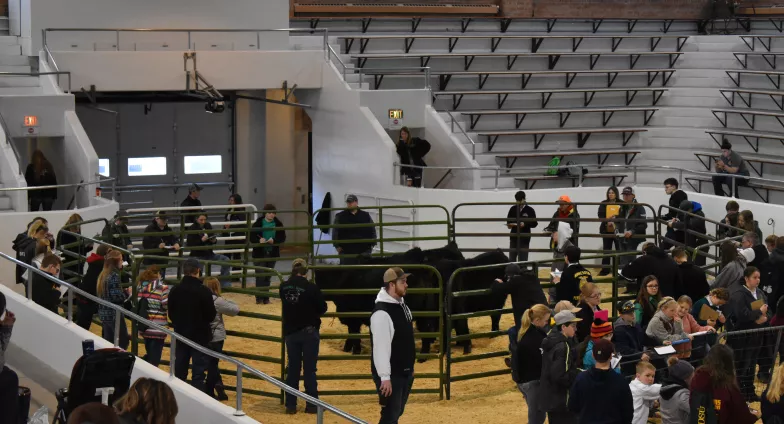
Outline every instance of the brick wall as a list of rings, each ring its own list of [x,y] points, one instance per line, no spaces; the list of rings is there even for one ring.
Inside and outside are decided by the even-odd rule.
[[[517,18],[606,18],[659,19],[663,18],[676,19],[692,19],[707,18],[713,0],[428,0],[422,1],[406,0],[405,3],[496,4],[500,4],[502,16]],[[757,4],[762,5],[780,4],[784,5],[784,0],[740,0],[745,5]],[[289,0],[293,3],[310,4],[328,3],[333,4],[344,2],[340,0]],[[363,0],[346,1],[356,3]],[[381,2],[385,0],[364,0]],[[389,4],[398,2],[390,0]]]

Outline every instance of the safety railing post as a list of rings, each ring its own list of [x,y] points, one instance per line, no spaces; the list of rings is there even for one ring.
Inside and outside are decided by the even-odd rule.
[[[611,267],[612,282],[611,295],[613,299],[611,303],[611,315],[616,317],[617,311],[618,285],[619,281],[619,265],[620,257],[616,254],[611,257]]]
[[[67,307],[67,316],[68,322],[69,324],[73,322],[73,292],[72,290],[68,290]]]
[[[317,424],[323,424],[324,420],[324,409],[320,406],[318,406],[317,409]]]
[[[138,280],[138,273],[141,259],[128,258],[131,260],[131,303],[134,307],[138,302],[138,291],[139,287],[136,283]],[[131,351],[134,355],[138,355],[138,338],[134,336],[137,334],[138,324],[136,320],[131,320]]]
[[[170,376],[174,377],[176,374],[175,366],[176,362],[176,349],[177,341],[175,337],[171,337],[170,342],[170,356],[170,368]]]
[[[236,408],[234,414],[236,416],[243,416],[246,414],[242,410],[242,399],[243,391],[242,372],[242,368],[239,364],[237,367],[236,382]]]
[[[383,233],[384,229],[383,222],[383,209],[381,206],[378,211],[379,211],[378,215],[379,221],[379,229],[378,233],[379,245],[381,256],[384,256],[384,240]]]
[[[242,254],[243,265],[247,265],[249,262],[248,256],[250,251],[250,247],[252,218],[250,211],[246,211],[246,225],[244,229],[245,239],[245,246],[244,251]],[[241,286],[243,289],[247,287],[248,268],[244,266],[242,268],[242,275]]]
[[[120,335],[121,321],[123,318],[122,314],[120,310],[116,310],[115,313],[114,334],[113,341],[115,346],[120,346],[120,341],[119,343]]]

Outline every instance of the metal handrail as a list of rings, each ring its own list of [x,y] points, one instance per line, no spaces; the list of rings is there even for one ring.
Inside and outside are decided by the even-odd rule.
[[[23,174],[21,166],[21,157],[16,145],[13,141],[13,138],[8,127],[4,117],[0,113],[0,124],[5,135],[6,141],[11,147],[13,151],[17,161],[19,175]]]
[[[175,188],[182,188],[189,187],[194,183],[183,183],[179,184],[152,184],[130,185],[119,185],[112,187],[119,192],[130,190],[158,189]],[[234,182],[197,182],[196,184],[202,187],[210,187],[231,186],[235,184]]]
[[[69,184],[48,185],[44,186],[22,187],[0,188],[0,192],[11,191],[28,191],[41,190],[62,188],[73,187],[82,187],[96,184],[100,184],[105,182],[114,181],[116,178],[107,178],[107,179]]]
[[[456,122],[458,127],[464,136],[471,142],[472,148],[472,159],[476,160],[476,142],[468,134],[464,129],[460,123],[455,118],[449,110],[444,111],[450,116],[451,122],[451,130],[454,134],[454,127]],[[432,96],[432,90],[431,93]]]
[[[174,374],[174,358],[177,343],[183,343],[204,354],[225,362],[229,362],[237,367],[237,393],[234,416],[244,416],[245,414],[242,410],[242,372],[246,371],[275,386],[288,394],[304,400],[317,406],[317,424],[323,423],[323,417],[325,409],[353,423],[366,424],[366,422],[313,397],[301,392],[258,370],[232,357],[213,351],[194,342],[166,328],[144,318],[124,308],[97,297],[69,283],[59,279],[39,269],[18,260],[0,251],[0,257],[39,275],[58,285],[63,285],[67,287],[67,305],[66,314],[69,324],[73,322],[73,302],[75,293],[95,303],[114,310],[116,315],[116,321],[127,318],[164,333],[171,337],[170,358],[171,363],[170,374]],[[32,302],[32,278],[28,278],[27,283],[27,299]]]

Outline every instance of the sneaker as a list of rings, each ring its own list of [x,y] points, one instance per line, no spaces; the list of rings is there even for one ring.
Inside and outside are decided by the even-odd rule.
[[[297,412],[296,408],[288,408],[287,406],[285,413],[289,415],[293,415],[297,413]]]
[[[504,362],[507,368],[511,368],[511,358],[507,358],[509,357],[505,358],[504,357]]]

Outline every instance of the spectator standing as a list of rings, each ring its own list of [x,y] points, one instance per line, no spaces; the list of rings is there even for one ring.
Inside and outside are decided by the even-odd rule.
[[[582,320],[577,324],[576,341],[579,343],[586,339],[590,334],[595,312],[600,311],[601,293],[598,285],[591,283],[587,283],[582,286],[580,296],[580,300],[577,306],[580,310],[576,316]]]
[[[682,321],[678,314],[679,306],[675,300],[669,297],[666,297],[659,302],[658,311],[651,320],[646,329],[646,335],[655,341],[657,346],[664,345],[670,345],[674,342],[686,339],[692,341],[693,337],[684,331]]]
[[[102,244],[97,247],[95,252],[89,255],[86,261],[87,267],[81,283],[79,287],[90,295],[97,296],[96,289],[98,278],[103,269],[105,257],[111,249],[109,245]],[[76,296],[75,300],[78,306],[76,321],[77,325],[84,329],[89,330],[92,323],[92,318],[98,311],[98,305],[91,300],[80,296]]]
[[[243,229],[247,228],[248,218],[244,207],[233,207],[227,210],[224,220],[232,223],[223,225],[225,230],[237,229]],[[230,240],[225,241],[226,247],[236,248],[241,246],[244,250],[247,235],[244,231],[230,231],[225,234],[230,237],[239,237],[242,239]],[[240,194],[235,193],[230,195],[227,201],[229,205],[239,205],[243,204],[243,200]],[[243,253],[236,252],[229,254],[233,261],[238,261],[243,260]]]
[[[129,250],[133,249],[132,241],[129,235],[127,211],[123,210],[118,210],[114,217],[113,222],[109,225],[105,226],[102,232],[102,240],[112,245],[121,247]]]
[[[196,220],[188,229],[190,231],[205,231],[204,233],[192,233],[187,235],[186,240],[186,245],[190,248],[195,248],[190,251],[190,257],[193,257],[201,261],[205,260],[210,261],[229,261],[230,259],[225,255],[215,253],[211,247],[217,244],[217,238],[216,233],[207,233],[206,231],[212,231],[213,227],[207,220],[207,214],[203,213],[198,216]],[[220,265],[221,284],[226,287],[230,286],[232,282],[227,279],[231,270],[231,265]],[[202,262],[202,274],[204,273],[205,267]]]
[[[524,312],[512,360],[513,376],[517,385],[527,402],[527,410],[528,424],[544,424],[546,413],[539,408],[541,400],[540,395],[540,378],[542,371],[542,353],[541,349],[542,343],[547,336],[546,328],[550,320],[551,312],[545,304],[537,304]]]
[[[761,280],[760,287],[766,294],[768,298],[771,311],[774,315],[777,311],[777,304],[784,294],[784,237],[779,237],[776,241],[776,246],[770,254],[767,260],[760,265]]]
[[[542,343],[541,347],[542,357],[542,369],[540,379],[540,392],[537,400],[540,411],[547,412],[549,424],[568,424],[577,422],[577,417],[567,408],[569,392],[579,372],[576,363],[577,358],[574,354],[575,341],[574,343],[577,326],[581,319],[576,317],[573,312],[566,310],[555,314],[555,327],[547,336]]]
[[[668,227],[665,236],[668,239],[681,244],[685,242],[685,233],[672,226],[678,216],[678,210],[683,201],[688,200],[688,196],[684,191],[679,189],[679,182],[674,178],[667,178],[664,182],[665,193],[670,196],[668,203],[669,208],[667,213],[660,218],[666,222]],[[664,250],[669,250],[672,246],[677,245],[663,239],[660,246]]]
[[[682,295],[682,283],[679,270],[677,265],[663,250],[649,242],[643,249],[643,255],[635,259],[630,263],[624,267],[621,273],[625,278],[640,281],[645,277],[650,275],[654,275],[659,283],[661,295],[674,297]]]
[[[400,136],[396,146],[397,153],[400,158],[401,170],[401,174],[405,181],[404,184],[415,187],[422,187],[422,183],[423,167],[427,166],[423,158],[431,150],[431,145],[427,140],[411,136],[410,131],[407,126],[400,129]],[[412,165],[416,167],[408,167],[405,165]]]
[[[58,313],[58,308],[60,301],[61,294],[59,290],[59,285],[53,282],[44,276],[29,270],[32,288],[31,298],[35,303],[56,314]],[[43,258],[39,270],[56,278],[59,278],[61,267],[61,262],[60,258],[50,253]]]
[[[631,422],[634,424],[647,424],[650,409],[659,398],[662,385],[654,383],[656,369],[650,362],[642,361],[636,365],[636,378],[629,384],[633,400],[633,418]]]
[[[357,196],[353,194],[349,194],[346,198],[347,209],[338,213],[335,217],[335,225],[349,225],[366,224],[361,227],[339,228],[340,227],[333,228],[333,245],[341,256],[340,263],[348,265],[357,263],[357,259],[353,256],[363,254],[371,254],[372,248],[376,245],[376,241],[357,243],[349,243],[353,240],[373,240],[377,239],[375,225],[369,213],[363,210],[359,209]],[[351,255],[346,257],[343,255]]]
[[[146,318],[150,321],[163,327],[168,327],[168,298],[170,290],[170,286],[163,284],[161,277],[159,268],[156,266],[151,266],[142,271],[138,279],[139,281],[137,305],[142,305],[142,302],[146,303]],[[140,328],[140,333],[144,340],[146,354],[142,358],[149,363],[157,367],[160,363],[166,335],[167,334],[154,328]],[[142,311],[141,306],[137,310]]]
[[[657,311],[658,305],[661,299],[659,282],[654,275],[644,277],[642,285],[638,293],[634,307],[635,322],[645,329]]]
[[[765,294],[758,288],[760,281],[760,273],[755,267],[747,267],[744,273],[744,284],[736,286],[730,290],[729,320],[732,325],[731,330],[736,331],[749,330],[762,328],[768,320],[768,305],[764,304],[757,309],[753,304],[759,300],[766,302]],[[757,357],[762,346],[762,334],[752,332],[752,333],[728,337],[727,343],[735,351],[737,362],[738,384],[744,396],[750,402],[759,400],[755,393],[754,384],[756,369]]]
[[[304,259],[298,258],[293,261],[291,277],[280,287],[282,306],[283,330],[288,356],[288,368],[286,384],[298,390],[301,370],[304,371],[304,379],[305,391],[311,397],[318,398],[318,385],[316,375],[320,338],[319,334],[321,322],[321,317],[327,310],[327,305],[319,287],[307,280],[308,266]],[[290,414],[296,413],[297,397],[286,394],[286,412]],[[313,405],[308,404],[305,409],[306,413],[317,413],[317,408]]]
[[[211,291],[203,285],[200,279],[200,265],[196,259],[190,258],[183,265],[183,277],[180,283],[170,290],[168,314],[176,333],[204,347],[208,347],[212,337],[211,324],[217,312],[213,301]],[[192,380],[191,384],[196,388],[205,392],[205,373],[209,365],[209,357],[201,352],[184,343],[178,343],[175,355],[175,376],[183,381],[187,379],[189,364],[193,358]]]
[[[223,315],[233,316],[237,316],[240,311],[239,307],[236,303],[221,296],[221,283],[217,278],[211,277],[204,278],[204,284],[211,292],[216,314],[210,325],[212,336],[211,340],[208,346],[213,352],[222,353],[226,337],[227,335]],[[209,361],[208,373],[206,381],[206,393],[212,397],[220,401],[228,400],[222,381],[218,366],[219,362],[218,358],[210,356]]]
[[[491,286],[491,290],[495,294],[506,296],[511,295],[512,301],[513,315],[516,329],[520,327],[524,312],[537,304],[546,304],[547,301],[537,275],[534,272],[527,270],[523,272],[517,264],[511,263],[506,266],[504,280],[496,279]]]
[[[68,266],[63,269],[64,280],[76,277],[75,286],[81,282],[84,262],[82,262],[82,257],[86,257],[93,248],[92,243],[82,238],[65,233],[63,230],[73,233],[81,235],[81,226],[75,224],[83,221],[82,217],[78,214],[72,214],[68,219],[62,229],[58,232],[57,237],[56,245],[59,246],[61,251],[70,253],[70,255],[64,255],[66,262],[76,261],[77,263]],[[64,247],[76,243],[76,246]]]
[[[201,192],[202,188],[198,185],[194,183],[189,186],[188,191],[188,196],[181,202],[180,207],[187,207],[191,208],[196,207],[200,207],[203,205],[199,199]],[[198,217],[197,215],[184,215],[183,222],[191,223],[195,222]],[[198,212],[198,210],[189,209],[181,211],[184,214]]]
[[[529,254],[528,250],[531,242],[530,234],[532,228],[536,228],[538,224],[535,211],[532,207],[526,204],[526,195],[524,191],[518,191],[515,195],[515,200],[517,204],[512,206],[509,211],[507,217],[507,226],[510,230],[510,262],[524,262],[528,260]],[[533,219],[528,222],[527,219]]]
[[[624,359],[621,364],[621,371],[624,376],[635,374],[635,369],[634,360],[650,361],[650,356],[645,352],[644,341],[644,331],[640,325],[635,320],[635,305],[633,301],[624,301],[618,308],[618,312],[619,316],[613,324],[613,342],[617,351]]]
[[[415,357],[415,346],[411,312],[403,299],[406,293],[408,275],[401,268],[395,267],[384,271],[384,285],[378,293],[370,321],[371,345],[371,368],[373,379],[377,389],[381,406],[381,415],[380,424],[390,424],[397,423],[404,410],[412,387]]]
[[[559,222],[557,226],[557,230],[551,234],[550,248],[553,252],[553,258],[554,260],[551,265],[551,273],[557,275],[563,272],[566,266],[565,261],[558,261],[557,259],[564,258],[566,249],[574,246],[570,240],[573,231],[567,222]],[[548,290],[550,301],[553,304],[557,303],[556,299],[556,288],[551,286]],[[555,276],[551,274],[551,283],[555,283]]]
[[[616,424],[626,424],[631,422],[634,416],[632,392],[625,379],[611,369],[611,362],[614,352],[613,344],[609,340],[601,339],[596,342],[592,354],[595,364],[586,371],[578,375],[571,389],[568,403],[570,411],[579,417],[579,422],[587,424],[599,423]]]
[[[271,269],[275,268],[276,259],[280,257],[280,250],[281,246],[286,240],[286,231],[283,229],[284,225],[277,217],[275,205],[267,204],[264,207],[264,216],[257,219],[252,226],[250,237],[251,243],[259,246],[254,246],[252,254],[255,265]],[[255,278],[256,288],[261,287],[268,288],[270,285],[271,275]],[[268,296],[256,296],[256,304],[269,304],[270,301]]]
[[[126,295],[121,286],[120,272],[123,266],[123,261],[122,256],[119,251],[111,250],[105,257],[103,269],[97,279],[96,294],[102,299],[115,305],[122,307],[127,299]],[[115,334],[116,316],[116,311],[112,308],[99,304],[98,310],[102,325],[102,337],[108,341],[115,343],[115,335],[118,339],[118,346],[126,351],[130,340],[124,316],[122,316],[119,325],[119,334]]]
[[[677,302],[679,307],[677,315],[681,320],[683,331],[687,334],[692,334],[702,332],[715,333],[714,327],[709,325],[699,325],[690,312],[693,306],[691,298],[684,295],[679,298]],[[701,360],[705,355],[706,351],[706,347],[705,343],[707,335],[703,336],[695,337],[693,342],[678,344],[675,348],[679,353],[678,358],[690,358],[693,360]]]
[[[778,236],[774,235],[776,234],[771,234],[765,238],[765,245],[769,255],[770,254],[771,254],[776,247]]]
[[[715,172],[719,174],[744,176],[749,177],[749,172],[745,162],[740,155],[732,150],[732,145],[728,140],[724,139],[721,145],[722,153],[715,162]],[[726,196],[733,197],[733,187],[748,186],[748,178],[737,178],[728,176],[714,175],[712,178],[715,194],[719,196]],[[722,186],[725,184],[729,186],[729,194],[725,193]]]
[[[13,242],[12,248],[16,252],[16,259],[29,265],[32,265],[32,261],[36,254],[36,245],[38,241],[45,239],[48,232],[48,226],[39,220],[34,220],[27,228],[27,232],[19,233]],[[27,268],[17,264],[16,269],[16,284],[23,284],[26,280],[23,276]]]
[[[759,268],[763,262],[767,260],[769,256],[769,253],[765,245],[763,245],[755,232],[751,231],[747,231],[743,236],[741,242],[741,249],[752,249],[754,252],[754,259],[748,263],[748,266],[752,266]]]
[[[695,201],[684,200],[679,207],[683,211],[673,223],[673,227],[684,232],[684,243],[688,251],[692,251],[702,244],[706,244],[709,240],[704,236],[706,235],[705,216],[701,204]],[[695,265],[700,266],[705,265],[706,257],[698,253],[695,259]],[[701,249],[702,254],[707,254],[707,249]],[[700,233],[703,237],[695,235]]]
[[[662,424],[682,424],[690,422],[690,398],[689,385],[694,374],[694,368],[688,361],[680,360],[676,356],[671,356],[668,360],[668,375],[665,379],[660,392],[661,398],[661,411]]]
[[[139,377],[131,386],[125,396],[116,401],[115,405],[121,424],[174,424],[178,411],[177,401],[171,388],[164,382],[145,377]]]
[[[620,212],[620,198],[618,188],[612,185],[607,191],[606,198],[598,208],[598,216],[602,221],[599,228],[599,232],[602,236],[603,250],[610,253],[613,249],[620,251],[619,239],[615,235],[616,226],[612,219],[618,216]],[[602,270],[598,276],[609,275],[611,271],[610,266],[610,257],[602,258]]]
[[[730,288],[738,284],[743,277],[743,273],[746,268],[748,262],[753,261],[755,253],[750,249],[745,249],[739,252],[733,242],[726,241],[720,245],[721,268],[719,273],[714,280],[711,287],[714,288]]]
[[[672,257],[678,266],[683,287],[683,293],[693,299],[699,299],[705,297],[708,293],[710,289],[705,272],[693,263],[688,261],[688,257],[685,250],[681,248],[672,249]]]
[[[580,217],[576,205],[574,205],[568,195],[561,195],[556,202],[559,206],[553,216],[553,219],[543,231],[553,233],[560,230],[559,223],[564,222],[568,224],[572,229],[572,233],[569,238],[570,242],[575,245],[577,245],[578,233],[579,235]]]
[[[591,273],[583,266],[579,262],[581,255],[581,248],[574,246],[570,246],[565,249],[564,261],[566,266],[562,273],[559,277],[554,277],[554,282],[556,282],[556,301],[567,300],[575,304],[579,302],[582,288],[586,283],[593,282]]]
[[[18,390],[19,382],[18,375],[5,364],[5,352],[9,346],[13,328],[16,318],[13,312],[7,310],[7,302],[4,294],[0,291],[0,422],[4,423],[15,424],[19,422],[19,397]]]
[[[744,210],[739,213],[738,218],[738,222],[737,224],[739,228],[743,229],[747,232],[753,232],[757,234],[758,240],[762,240],[763,236],[758,222],[754,218],[753,212],[750,210]],[[739,235],[743,233],[739,233]]]
[[[632,187],[625,187],[622,192],[624,202],[621,206],[619,215],[616,221],[616,232],[619,237],[621,252],[629,252],[636,251],[638,246],[643,240],[640,236],[644,236],[647,229],[646,215],[645,208],[638,205],[634,191]],[[627,255],[620,257],[620,266],[624,266],[632,261],[633,256]]]
[[[582,358],[582,368],[587,370],[594,366],[596,362],[594,355],[594,351],[599,340],[611,341],[613,337],[613,324],[607,321],[604,321],[600,319],[595,319],[591,327],[590,337],[583,342],[585,347],[584,352],[578,345],[578,358]],[[621,374],[620,364],[618,364],[614,369],[615,373]]]
[[[146,227],[144,232],[151,235],[144,236],[142,241],[143,249],[145,249],[145,257],[143,262],[144,266],[157,265],[160,267],[161,278],[165,280],[166,276],[167,259],[158,259],[150,257],[147,255],[164,256],[169,256],[169,250],[179,251],[180,247],[178,237],[173,234],[162,234],[165,233],[172,233],[171,229],[167,224],[168,218],[165,211],[159,211],[151,224]]]
[[[719,223],[730,227],[737,228],[740,209],[738,202],[730,199],[725,206],[726,215]],[[727,238],[731,238],[739,235],[737,230],[723,226],[717,226],[717,237],[720,239]]]
[[[704,361],[703,365],[696,370],[690,384],[691,417],[695,417],[701,412],[706,413],[706,420],[711,419],[720,424],[754,424],[760,416],[752,413],[746,403],[737,383],[733,358],[733,350],[728,346],[721,343],[711,348]]]
[[[781,397],[784,397],[784,364],[778,364],[774,369],[770,384],[763,393],[761,401],[761,417],[764,424],[780,424],[784,419],[784,402]]]
[[[32,155],[31,162],[27,167],[25,173],[25,179],[28,187],[33,187],[54,186],[58,184],[56,176],[53,167],[43,154],[41,150],[35,150]],[[28,195],[31,212],[35,212],[42,208],[45,211],[51,211],[54,202],[57,198],[57,188],[46,188],[48,189],[29,190]]]

